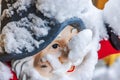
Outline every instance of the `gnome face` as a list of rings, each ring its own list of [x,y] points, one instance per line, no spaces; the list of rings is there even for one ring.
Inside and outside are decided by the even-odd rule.
[[[85,29],[80,31],[77,29],[71,26],[66,26],[56,38],[44,49],[35,55],[24,59],[15,61],[13,65],[13,67],[15,70],[17,75],[21,80],[25,74],[26,78],[25,80],[28,80],[28,78],[30,78],[29,80],[65,80],[77,80],[75,79],[85,80],[92,79],[92,73],[94,69],[94,67],[97,61],[97,54],[95,50],[97,50],[92,47],[93,44],[91,43],[92,39],[92,31],[89,29]],[[87,67],[90,66],[89,68]],[[85,77],[82,76],[84,75]],[[37,72],[37,76],[36,74]]]
[[[60,64],[68,63],[69,59],[68,61],[68,52],[69,54],[68,44],[71,38],[78,33],[77,29],[76,29],[71,26],[66,27],[59,35],[58,35],[56,39],[43,50],[41,51],[36,55],[35,55],[34,59],[35,58],[34,62],[34,66],[35,68],[41,75],[45,76],[49,77],[48,76],[52,75],[51,72],[56,69],[60,67],[61,66]],[[47,59],[49,58],[45,56],[49,56],[47,55],[54,55],[53,58],[53,59],[49,60],[51,59]],[[53,62],[50,60],[54,60],[54,62]]]

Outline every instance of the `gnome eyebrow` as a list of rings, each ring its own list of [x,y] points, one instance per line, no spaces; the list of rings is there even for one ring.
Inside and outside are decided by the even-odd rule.
[[[51,47],[55,49],[59,47],[59,44],[56,43],[52,45],[53,46]]]

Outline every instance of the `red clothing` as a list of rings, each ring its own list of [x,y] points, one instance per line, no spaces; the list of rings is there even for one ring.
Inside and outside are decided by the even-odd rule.
[[[100,40],[101,48],[98,52],[98,59],[101,59],[109,55],[113,54],[120,53],[120,50],[116,50],[111,44],[109,40],[102,40],[101,42]]]
[[[9,80],[18,80],[16,75],[15,72],[12,71],[12,68],[11,70],[11,74],[13,74],[13,78]],[[11,62],[7,62],[7,65],[11,68]]]
[[[18,80],[16,75],[12,70],[13,77],[14,78],[9,80]]]

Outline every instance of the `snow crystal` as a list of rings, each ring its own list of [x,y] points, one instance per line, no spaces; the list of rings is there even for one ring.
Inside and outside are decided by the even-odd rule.
[[[88,8],[92,6],[89,5],[90,1],[91,0],[87,1],[89,0],[70,0],[72,1],[67,0],[63,1],[64,0],[37,0],[36,2],[36,6],[38,10],[39,10],[43,13],[45,14],[43,15],[50,17],[54,17],[60,21],[63,21],[68,18],[75,17],[79,17],[87,12],[89,12],[87,11],[91,8]]]
[[[12,79],[13,76],[10,70],[10,68],[1,62],[0,63],[0,80],[8,80]]]
[[[46,36],[48,34],[48,30],[50,30],[50,27],[47,27],[46,25],[48,22],[44,20],[43,20],[40,18],[32,14],[29,14],[28,18],[32,20],[34,27],[32,27],[33,30],[35,35],[39,37],[40,36]]]
[[[21,10],[25,10],[26,12],[27,8],[33,3],[32,1],[34,0],[18,0],[11,6],[16,9],[17,9],[18,14]]]
[[[120,0],[110,0],[106,3],[103,13],[103,15],[106,23],[110,24],[110,27],[112,27],[115,33],[120,36],[120,8],[119,10],[120,4]]]
[[[2,34],[5,34],[5,40],[4,38],[5,47],[5,51],[9,53],[15,52],[16,53],[22,53],[21,51],[22,49],[26,49],[29,52],[33,51],[36,46],[37,48],[40,46],[38,45],[44,42],[44,40],[42,40],[38,41],[33,38],[33,35],[39,38],[40,37],[46,36],[48,34],[48,30],[50,30],[50,28],[44,24],[48,23],[46,21],[42,21],[41,18],[39,18],[36,16],[32,14],[29,15],[29,20],[27,18],[23,18],[19,21],[14,21],[7,24],[2,31]],[[28,21],[30,20],[32,20],[32,22]]]

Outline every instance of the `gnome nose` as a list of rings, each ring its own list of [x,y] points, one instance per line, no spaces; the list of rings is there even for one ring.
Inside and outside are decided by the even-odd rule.
[[[61,50],[62,52],[62,54],[68,54],[69,53],[68,42],[69,44],[69,39],[66,39],[60,42],[63,42],[61,43],[62,47],[61,45],[62,49]]]
[[[68,58],[69,50],[67,45],[65,45],[62,49],[62,53],[60,57],[59,58],[59,59],[61,63],[65,63],[68,62]]]
[[[68,56],[69,50],[67,44],[63,49],[63,54],[67,54]]]

